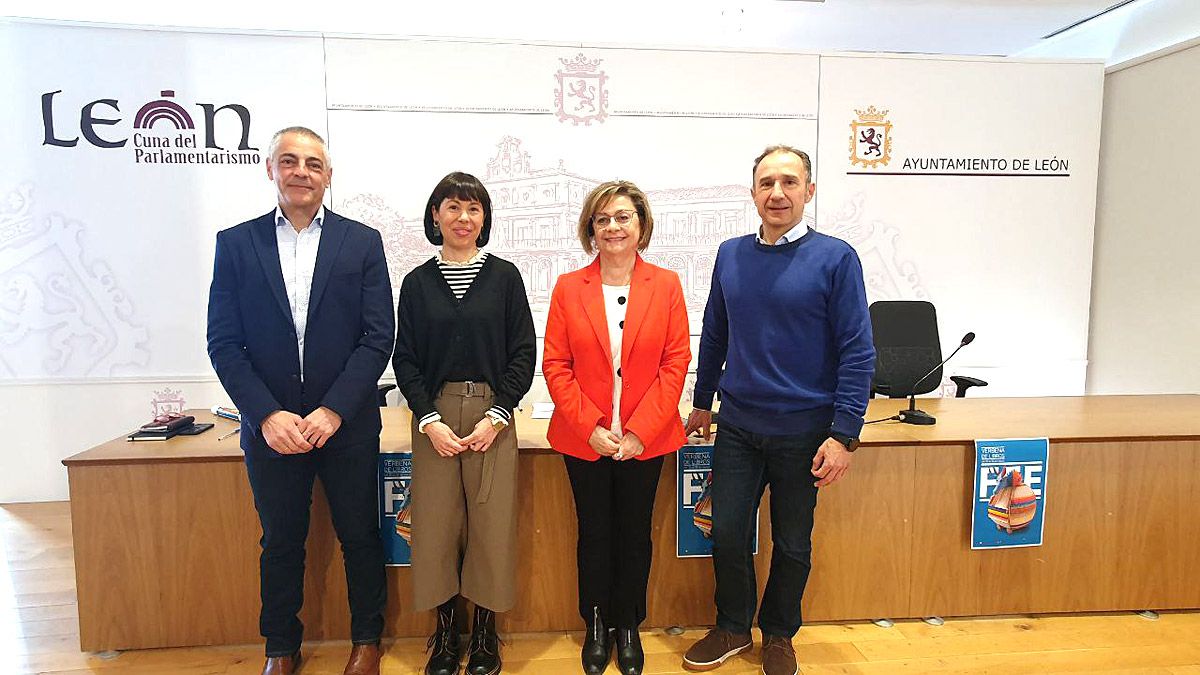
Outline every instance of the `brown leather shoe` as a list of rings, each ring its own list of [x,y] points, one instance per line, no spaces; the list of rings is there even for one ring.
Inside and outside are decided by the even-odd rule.
[[[793,646],[789,638],[778,636],[765,635],[762,653],[763,666],[762,668],[764,675],[798,675],[799,671]]]
[[[268,657],[265,663],[262,671],[262,675],[292,675],[299,667],[301,659],[301,655],[299,649],[292,656],[272,657]]]
[[[377,644],[358,644],[354,645],[343,675],[380,675],[380,663],[382,655],[381,645]]]
[[[686,670],[697,671],[705,671],[712,670],[722,665],[728,658],[749,650],[753,644],[751,634],[735,634],[720,628],[713,628],[687,651],[684,657],[683,666]]]

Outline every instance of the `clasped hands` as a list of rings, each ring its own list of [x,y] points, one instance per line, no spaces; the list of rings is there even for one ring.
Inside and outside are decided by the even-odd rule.
[[[643,453],[644,449],[643,443],[635,433],[629,432],[619,436],[611,431],[597,425],[589,438],[589,446],[598,454],[619,461],[628,460],[636,457]]]
[[[309,452],[314,448],[321,448],[335,434],[342,424],[342,419],[340,415],[327,407],[321,406],[304,417],[285,410],[279,410],[267,416],[261,427],[263,437],[269,447],[281,454],[301,454]]]
[[[430,439],[436,452],[443,457],[451,457],[469,449],[475,452],[486,452],[490,447],[499,433],[493,425],[491,417],[485,415],[475,426],[471,433],[463,438],[459,438],[448,425],[440,421],[432,422],[426,425],[424,432]]]

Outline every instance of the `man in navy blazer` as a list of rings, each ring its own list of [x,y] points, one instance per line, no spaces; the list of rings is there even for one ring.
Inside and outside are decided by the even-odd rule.
[[[265,168],[278,191],[278,206],[272,212],[218,233],[208,312],[208,353],[218,377],[242,415],[240,441],[262,529],[260,630],[266,641],[265,675],[291,674],[299,665],[303,627],[298,617],[303,601],[305,547],[313,482],[320,477],[343,553],[348,587],[353,647],[346,675],[378,675],[386,589],[382,544],[378,532],[377,469],[381,424],[376,383],[388,361],[395,336],[391,289],[381,237],[376,230],[325,209],[322,200],[333,174],[324,140],[309,128],[291,127],[274,134]]]

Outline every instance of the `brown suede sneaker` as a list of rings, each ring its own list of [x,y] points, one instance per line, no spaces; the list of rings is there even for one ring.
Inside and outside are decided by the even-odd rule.
[[[763,670],[764,675],[798,675],[799,671],[793,646],[790,639],[785,637],[765,635],[762,652]]]
[[[685,654],[683,664],[684,668],[691,671],[708,671],[719,667],[729,658],[749,650],[753,645],[751,634],[734,634],[720,628],[714,628],[707,633],[705,637],[696,642]]]

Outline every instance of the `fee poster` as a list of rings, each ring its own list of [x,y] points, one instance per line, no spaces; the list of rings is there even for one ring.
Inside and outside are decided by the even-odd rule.
[[[1047,438],[1023,439],[975,440],[976,455],[972,504],[972,549],[985,549],[1041,546],[1043,539],[1043,525],[1046,506],[1047,472],[1049,443]]]
[[[709,557],[712,553],[712,542],[711,538],[712,520],[711,490],[712,482],[712,460],[713,444],[700,445],[686,445],[677,453],[677,557]],[[758,549],[756,516],[754,547],[755,554]]]
[[[411,561],[411,524],[409,492],[412,474],[412,454],[406,453],[380,453],[379,459],[380,534],[384,545],[385,564],[392,566],[409,566]]]

